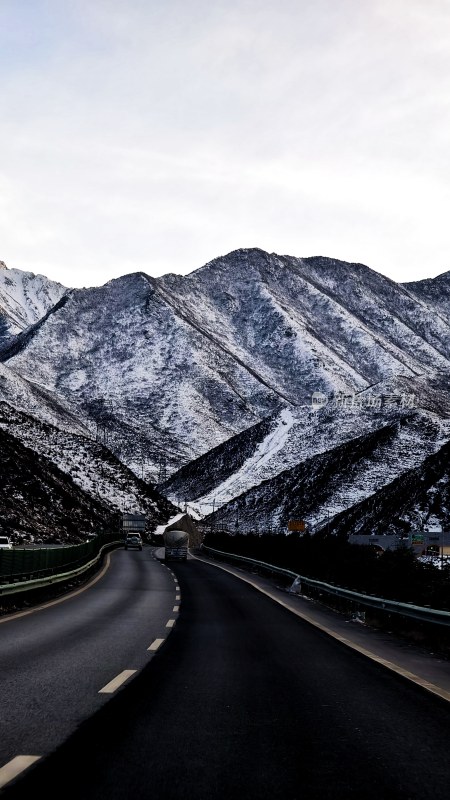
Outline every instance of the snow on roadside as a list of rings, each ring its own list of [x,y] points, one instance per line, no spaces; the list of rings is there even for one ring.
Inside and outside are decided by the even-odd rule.
[[[154,533],[156,535],[162,535],[164,532],[167,526],[172,524],[180,519],[185,516],[185,512],[180,512],[170,518],[165,524],[159,525],[155,528]]]

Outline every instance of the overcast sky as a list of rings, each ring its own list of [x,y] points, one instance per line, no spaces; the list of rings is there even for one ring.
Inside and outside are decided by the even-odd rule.
[[[362,262],[398,281],[433,276],[450,269],[450,9],[449,0],[15,0],[0,0],[0,257],[8,266],[42,273],[69,286],[95,285],[128,272],[142,270],[156,276],[170,272],[186,273],[241,246],[302,257],[321,255]]]

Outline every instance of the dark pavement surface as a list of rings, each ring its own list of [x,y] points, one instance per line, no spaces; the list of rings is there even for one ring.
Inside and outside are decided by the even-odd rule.
[[[147,649],[154,638],[167,635],[166,626],[168,618],[176,616],[172,611],[176,593],[174,581],[167,569],[154,560],[151,548],[145,548],[142,552],[120,549],[112,552],[110,566],[99,580],[79,589],[71,596],[40,609],[7,617],[0,617],[0,767],[18,755],[27,754],[40,755],[48,753],[67,738],[83,720],[88,718],[109,699],[98,691],[124,670],[138,670],[147,665],[151,656]]]
[[[280,588],[272,581],[222,562],[214,562],[202,555],[201,559],[209,563],[215,563],[216,567],[228,571],[255,586],[289,609],[294,613],[366,655],[444,698],[450,702],[450,661],[426,647],[415,644],[410,640],[400,638],[393,633],[373,628],[365,625],[347,615],[341,614],[326,606],[304,597],[289,593],[285,588]]]
[[[142,800],[205,800],[239,798],[250,800],[339,800],[448,798],[450,782],[450,707],[448,703],[337,641],[238,579],[212,566],[192,560],[172,567],[179,577],[182,599],[179,620],[163,647],[143,671],[54,753],[4,790],[6,800],[42,796],[67,800]]]

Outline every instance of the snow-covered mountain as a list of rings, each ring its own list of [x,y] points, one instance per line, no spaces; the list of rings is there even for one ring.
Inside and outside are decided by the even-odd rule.
[[[77,408],[80,416],[97,418],[108,428],[111,444],[135,470],[146,464],[149,476],[157,477],[161,458],[167,458],[168,473],[285,406],[295,409],[310,404],[312,393],[360,392],[377,383],[397,378],[407,381],[422,375],[426,383],[450,371],[450,325],[435,308],[405,288],[363,266],[320,258],[300,259],[270,255],[259,250],[241,250],[214,261],[187,276],[169,275],[156,279],[141,273],[124,277],[99,288],[73,291],[63,304],[3,354],[7,367],[28,381],[43,387]]]
[[[310,531],[316,530],[353,508],[366,503],[369,507],[374,498],[390,491],[391,485],[418,469],[429,456],[433,456],[445,446],[448,436],[443,431],[440,418],[435,415],[415,410],[398,410],[394,408],[377,413],[371,427],[355,419],[354,435],[350,437],[344,433],[347,412],[342,410],[329,411],[326,418],[311,427],[320,439],[314,448],[307,440],[309,433],[304,431],[304,457],[284,470],[273,458],[266,461],[266,479],[258,480],[253,476],[257,454],[264,458],[271,453],[265,452],[269,437],[265,438],[250,457],[226,479],[219,482],[205,494],[191,501],[192,510],[208,515],[208,522],[211,526],[233,530],[237,521],[240,531],[269,530],[286,531],[289,519],[303,519]],[[319,430],[321,425],[330,430],[329,447],[324,447],[324,432]],[[371,519],[372,529],[386,524],[385,517]],[[203,465],[200,458],[195,464],[197,473],[201,475]],[[228,442],[221,446],[223,452],[230,446]],[[201,492],[201,481],[195,493]],[[171,494],[170,482],[166,489]],[[241,491],[234,490],[237,483]],[[222,460],[227,456],[222,452]]]
[[[85,538],[82,534],[104,530],[117,530],[120,518],[118,514],[95,498],[75,485],[70,477],[59,470],[51,460],[39,456],[1,426],[0,433],[1,462],[0,467],[0,532],[13,536],[16,541],[20,541],[22,537],[31,535],[41,542],[80,542]]]
[[[450,322],[450,270],[432,279],[425,279],[420,281],[410,282],[403,284],[404,288],[412,295],[445,320],[446,324]]]
[[[290,510],[290,474],[323,461],[333,453],[347,453],[348,465],[342,485],[307,508],[312,521],[318,522],[324,512],[337,514],[370,496],[439,450],[450,437],[447,422],[450,418],[450,272],[432,280],[400,285],[364,266],[323,258],[302,259],[242,249],[215,260],[186,276],[174,275],[153,278],[143,273],[128,275],[93,289],[62,290],[32,318],[1,347],[0,400],[74,436],[100,439],[134,474],[160,483],[173,502],[190,502],[201,513],[221,510],[222,518],[234,515],[236,497],[247,498],[261,490],[269,498],[271,481],[279,497],[267,502],[273,524],[278,526]],[[45,449],[46,455],[63,467],[63,460]],[[352,462],[352,443],[363,456]]]
[[[213,441],[222,441],[271,412],[279,402],[277,391],[264,385],[252,371],[239,363],[234,357],[164,301],[152,279],[138,273],[113,281],[100,288],[76,291],[29,336],[25,333],[4,355],[7,368],[28,382],[51,391],[56,397],[77,407],[80,415],[107,428],[111,447],[138,472],[143,466],[147,475],[157,477],[159,463],[163,455],[172,470],[208,449]]]
[[[273,255],[256,250],[242,250],[212,262],[187,276],[169,275],[158,279],[157,285],[164,300],[179,310],[206,335],[219,342],[251,369],[280,396],[296,406],[309,400],[312,391],[356,391],[382,380],[401,375],[412,377],[450,368],[450,323],[437,314],[435,309],[400,285],[362,265],[321,258],[298,259]]]
[[[70,402],[44,386],[23,378],[5,364],[0,362],[0,402],[4,402],[15,408],[33,415],[44,423],[48,423],[68,432],[89,435],[93,430],[93,426],[79,412],[76,406],[71,405]]]
[[[331,523],[331,531],[337,534],[351,531],[356,534],[385,533],[401,533],[416,529],[448,530],[450,526],[450,470],[449,465],[450,443],[446,442],[438,451],[429,455],[418,466],[407,471],[381,491],[377,491],[370,497],[362,500],[335,517]]]
[[[177,510],[155,488],[142,480],[112,454],[108,448],[89,436],[56,427],[17,410],[4,402],[0,402],[0,436],[2,443],[2,464],[0,468],[7,489],[9,514],[0,519],[11,534],[30,533],[33,517],[37,518],[37,526],[44,539],[54,535],[56,517],[58,538],[64,540],[68,533],[75,533],[80,505],[84,507],[82,516],[86,530],[93,524],[104,526],[114,518],[117,527],[122,512],[131,511],[145,514],[150,528],[166,520]],[[39,491],[35,480],[30,494],[28,482],[21,476],[20,463],[30,473],[39,466],[38,471],[53,475],[51,497],[46,497],[45,482]],[[13,471],[13,459],[9,459],[9,469],[4,469],[8,451],[17,453]],[[64,498],[68,518],[57,511]],[[55,505],[52,514],[48,515],[49,499]],[[70,505],[72,501],[77,510],[74,517]]]
[[[8,269],[2,260],[0,266],[0,346],[13,336],[23,331],[43,318],[50,309],[54,307],[69,290],[60,284],[50,280],[43,276],[15,269]]]

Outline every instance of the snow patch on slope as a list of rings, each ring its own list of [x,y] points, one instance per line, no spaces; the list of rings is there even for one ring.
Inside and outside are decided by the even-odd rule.
[[[60,397],[56,399],[46,388],[23,378],[12,369],[0,362],[0,401],[5,401],[13,407],[38,418],[42,421],[61,428],[69,432],[81,434],[89,437],[89,429],[75,409],[64,399]]]
[[[7,269],[4,264],[0,272],[0,314],[5,321],[10,335],[17,334],[39,321],[68,291],[66,287],[43,276],[15,269]]]
[[[111,509],[122,512],[129,510],[147,515],[149,521],[160,519],[167,503],[129,469],[119,461],[104,447],[94,440],[59,429],[13,409],[8,404],[0,402],[0,427],[19,440],[28,448],[48,459],[71,478],[72,482],[96,500],[101,502]]]
[[[273,459],[277,453],[285,447],[291,428],[299,422],[294,418],[291,410],[286,408],[281,411],[276,427],[259,443],[253,455],[244,463],[240,469],[207,495],[203,497],[198,501],[189,505],[190,510],[194,511],[197,515],[207,515],[233,497],[240,494],[254,484],[255,472],[261,469]]]
[[[167,526],[172,524],[176,522],[185,516],[185,512],[182,511],[169,518],[168,522],[161,525],[159,525],[155,528],[154,533],[156,535],[163,535],[164,531],[166,530]]]

